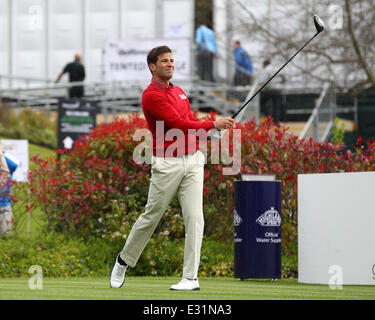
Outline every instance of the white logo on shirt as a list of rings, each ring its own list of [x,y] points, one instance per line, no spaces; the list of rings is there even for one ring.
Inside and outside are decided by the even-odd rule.
[[[179,94],[179,96],[181,99],[182,100],[188,99],[186,98],[188,97],[184,94]]]

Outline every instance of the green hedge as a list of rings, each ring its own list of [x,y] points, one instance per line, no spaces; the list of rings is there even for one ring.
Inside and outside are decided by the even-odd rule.
[[[111,272],[116,255],[122,248],[124,241],[103,239],[92,237],[88,239],[69,237],[59,234],[49,234],[34,239],[24,238],[17,239],[13,238],[1,238],[0,255],[0,278],[9,277],[30,277],[28,270],[31,265],[41,265],[44,276],[51,277],[100,276],[109,276]],[[148,275],[163,276],[182,275],[182,270],[184,243],[184,239],[170,240],[167,235],[161,235],[151,239],[139,260],[136,268],[129,268],[128,275],[133,276]],[[200,276],[233,276],[233,245],[214,241],[210,239],[203,239],[200,272]]]
[[[0,278],[11,277],[31,277],[27,270],[33,265],[38,265],[42,267],[43,275],[47,277],[63,277],[104,276],[109,277],[117,254],[121,249],[124,243],[121,239],[103,239],[92,237],[88,239],[69,237],[59,234],[53,234],[45,235],[41,234],[39,238],[0,238],[1,243],[0,250]],[[135,268],[129,268],[127,275],[132,276],[182,276],[184,239],[176,239],[172,240],[164,233],[150,239]],[[199,276],[221,276],[234,277],[234,248],[233,243],[216,241],[208,238],[204,238],[202,246]],[[283,257],[282,266],[282,278],[295,278],[297,274],[297,257]]]
[[[50,116],[44,111],[34,111],[28,108],[24,108],[21,112],[13,111],[7,106],[1,106],[0,119],[0,135],[10,139],[26,139],[35,144],[53,149],[57,149],[57,120]]]

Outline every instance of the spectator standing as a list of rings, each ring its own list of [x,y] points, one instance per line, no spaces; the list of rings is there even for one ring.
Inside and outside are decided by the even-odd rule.
[[[200,79],[202,80],[214,82],[213,69],[213,60],[217,55],[217,47],[215,35],[215,32],[211,29],[204,23],[201,23],[196,31],[196,46],[197,50],[198,70],[198,74]]]
[[[73,62],[69,63],[65,66],[63,70],[58,76],[55,82],[58,83],[64,74],[67,73],[69,74],[69,81],[74,84],[74,82],[80,82],[84,81],[85,77],[85,68],[81,61],[81,57],[79,54],[75,54],[75,57]],[[77,86],[72,86],[69,90],[69,97],[72,98],[80,98],[84,96],[84,87],[81,85]]]
[[[5,234],[10,231],[11,231],[12,227],[12,207],[11,200],[12,190],[11,186],[12,182],[13,174],[19,165],[19,161],[12,156],[7,153],[2,151],[2,153],[9,171],[10,177],[6,183],[1,187],[0,192],[0,233],[1,235]]]
[[[248,53],[242,48],[240,41],[236,41],[233,43],[234,51],[235,67],[234,86],[242,86],[251,85],[253,81],[253,68],[251,59]]]
[[[268,83],[261,93],[260,101],[261,111],[265,116],[272,116],[274,122],[278,124],[281,121],[286,121],[286,109],[282,102],[281,92],[277,85],[281,83],[279,77],[277,80],[276,76],[273,80]],[[263,63],[263,72],[261,80],[259,85],[263,85],[268,79],[272,77],[275,72],[270,60],[266,59]],[[270,108],[268,103],[272,103]]]
[[[1,143],[0,145],[0,188],[2,188],[4,184],[8,181],[10,177],[9,170],[7,165],[6,160],[3,154],[3,149]]]

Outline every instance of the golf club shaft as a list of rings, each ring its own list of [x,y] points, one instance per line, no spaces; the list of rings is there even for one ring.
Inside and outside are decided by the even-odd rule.
[[[319,33],[318,31],[301,49],[300,49],[288,60],[284,63],[282,67],[270,78],[260,87],[250,99],[246,101],[242,107],[230,118],[235,119],[238,115],[253,99],[278,73],[290,62],[293,58],[309,44]]]

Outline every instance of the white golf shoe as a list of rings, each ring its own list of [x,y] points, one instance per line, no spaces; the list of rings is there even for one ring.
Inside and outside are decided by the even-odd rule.
[[[116,258],[116,261],[111,274],[110,283],[110,287],[113,288],[121,288],[125,280],[125,275],[128,265],[121,265],[118,261],[119,254]]]
[[[200,290],[200,288],[199,283],[197,279],[192,280],[184,278],[182,278],[182,279],[178,284],[170,286],[170,290],[179,290],[183,291],[196,290]]]

